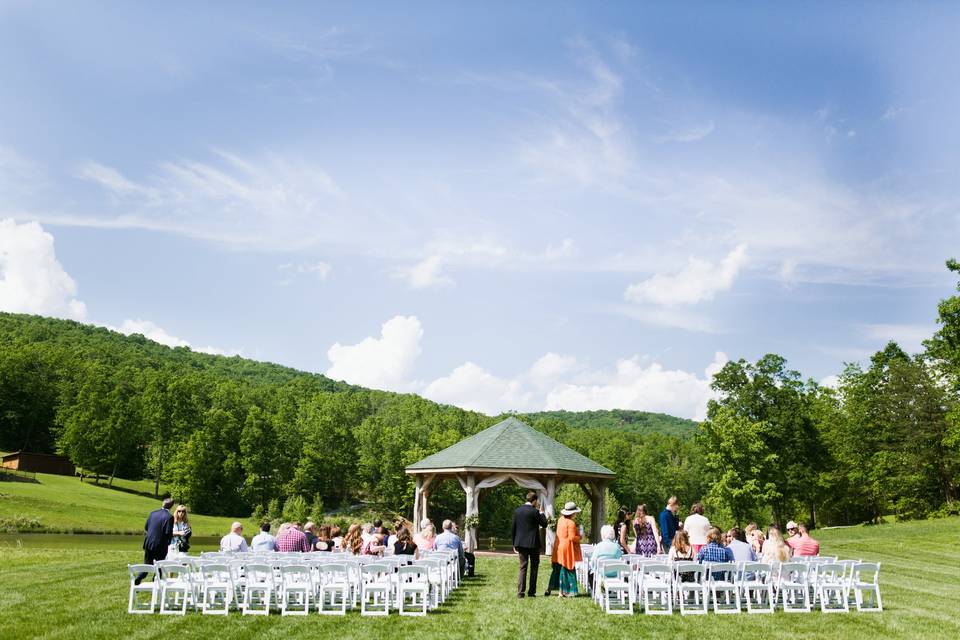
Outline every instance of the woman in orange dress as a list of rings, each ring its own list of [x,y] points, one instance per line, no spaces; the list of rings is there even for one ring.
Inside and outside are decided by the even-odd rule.
[[[561,512],[561,517],[557,524],[556,562],[560,565],[560,597],[576,597],[578,593],[577,579],[575,568],[577,562],[583,560],[580,545],[581,538],[575,520],[577,514],[581,511],[574,502],[567,502]]]

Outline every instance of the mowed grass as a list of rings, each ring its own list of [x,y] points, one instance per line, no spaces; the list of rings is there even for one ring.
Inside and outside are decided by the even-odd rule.
[[[818,531],[825,553],[883,562],[881,576],[885,612],[877,614],[794,614],[709,616],[607,616],[587,597],[570,600],[541,597],[517,601],[514,594],[517,564],[512,557],[480,557],[477,577],[466,581],[442,609],[424,618],[363,618],[352,612],[344,618],[319,616],[253,618],[234,613],[225,619],[190,612],[186,617],[134,616],[126,614],[127,583],[125,564],[141,559],[137,541],[126,544],[109,541],[69,545],[69,536],[52,536],[51,545],[32,539],[22,548],[8,538],[0,544],[0,638],[139,638],[202,637],[206,640],[305,637],[367,638],[375,637],[448,638],[621,638],[656,637],[714,639],[819,637],[824,638],[960,638],[960,517],[942,520]],[[546,586],[548,564],[541,563],[540,592]]]
[[[40,527],[28,530],[86,533],[142,533],[144,523],[149,512],[159,507],[160,500],[140,495],[130,491],[152,491],[153,485],[148,481],[116,480],[117,489],[106,488],[105,484],[98,485],[72,477],[37,473],[37,483],[0,481],[0,524],[17,520],[21,522],[36,520]],[[255,531],[254,523],[247,518],[214,517],[191,514],[190,522],[196,536],[225,535],[234,519],[242,521],[247,531]]]

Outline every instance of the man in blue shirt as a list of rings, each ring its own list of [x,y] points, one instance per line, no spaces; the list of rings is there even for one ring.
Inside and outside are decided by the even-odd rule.
[[[659,526],[662,538],[663,553],[668,553],[672,545],[672,541],[679,527],[679,519],[677,515],[679,508],[679,503],[676,496],[671,496],[668,501],[667,506],[663,509],[659,515]]]
[[[456,551],[458,555],[460,570],[462,574],[465,561],[464,550],[461,538],[453,531],[455,524],[448,519],[443,521],[442,526],[443,532],[436,537],[435,542],[435,550],[443,550]]]

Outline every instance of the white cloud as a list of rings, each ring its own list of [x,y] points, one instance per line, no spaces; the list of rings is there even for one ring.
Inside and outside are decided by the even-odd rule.
[[[528,377],[533,384],[538,387],[542,387],[555,382],[562,377],[578,370],[579,367],[576,358],[572,356],[566,356],[552,352],[549,352],[537,360],[531,367],[528,373]]]
[[[827,387],[833,389],[839,389],[840,380],[839,375],[831,374],[821,379],[818,384],[822,387]]]
[[[278,270],[285,274],[285,278],[279,283],[286,286],[293,281],[294,277],[300,275],[311,276],[321,281],[326,281],[329,277],[332,267],[329,263],[321,261],[316,262],[296,263],[285,263],[278,266]]]
[[[933,325],[911,324],[868,324],[863,326],[863,334],[866,339],[877,344],[879,349],[891,340],[897,342],[906,352],[917,353],[923,350],[922,341],[931,338],[936,329]]]
[[[679,271],[670,275],[657,274],[646,280],[629,286],[623,295],[628,301],[668,306],[695,304],[702,301],[712,300],[717,292],[729,289],[732,285],[740,270],[747,260],[746,245],[740,244],[717,264],[693,257],[689,258],[687,265]]]
[[[0,309],[8,312],[34,314],[81,320],[86,317],[86,305],[76,297],[78,287],[57,259],[54,246],[54,238],[35,222],[20,224],[11,219],[0,220]]]
[[[394,277],[404,280],[411,288],[420,289],[445,286],[453,283],[453,278],[443,273],[444,259],[441,255],[432,255],[409,267],[400,267],[394,271]]]
[[[508,380],[496,377],[472,362],[467,362],[456,368],[447,376],[436,379],[425,387],[422,393],[425,397],[438,402],[455,405],[465,409],[478,411],[488,414],[495,414],[508,409],[525,410],[532,407],[529,395],[523,392],[521,382],[517,380]]]
[[[399,391],[409,391],[412,384],[408,379],[408,375],[421,352],[422,325],[416,316],[395,316],[382,325],[379,337],[368,337],[354,345],[341,345],[338,341],[328,349],[327,356],[332,364],[326,373],[331,378],[372,388]]]
[[[668,370],[656,362],[645,364],[643,359],[637,356],[618,361],[614,372],[605,376],[606,380],[597,384],[560,384],[547,394],[545,408],[549,410],[563,409],[577,411],[620,408],[659,412],[700,420],[705,419],[707,402],[715,395],[710,388],[711,378],[728,360],[725,354],[717,351],[712,362],[705,368],[703,377],[681,370]]]
[[[187,347],[196,352],[227,356],[243,354],[241,349],[224,349],[211,346],[195,347],[188,341],[173,335],[152,321],[138,318],[139,319],[125,319],[119,327],[108,325],[102,325],[107,328],[128,335],[139,334],[150,340],[169,347]]]

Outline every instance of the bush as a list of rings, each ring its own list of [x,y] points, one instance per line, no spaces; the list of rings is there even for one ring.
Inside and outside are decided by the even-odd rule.
[[[309,507],[306,499],[298,495],[288,498],[284,504],[282,516],[285,521],[305,523],[309,517]]]

